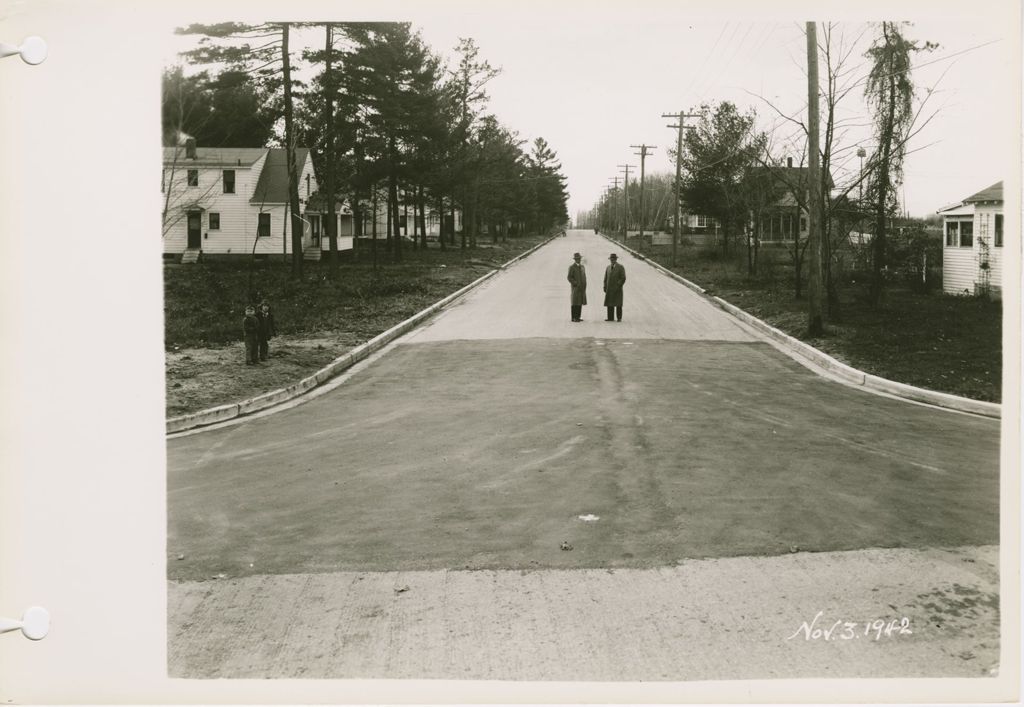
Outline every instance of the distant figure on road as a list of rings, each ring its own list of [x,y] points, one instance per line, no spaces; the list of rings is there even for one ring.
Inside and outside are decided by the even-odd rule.
[[[604,288],[605,294],[604,305],[607,309],[607,317],[605,321],[622,320],[623,294],[623,288],[626,278],[624,267],[618,263],[616,253],[609,256],[610,263],[604,274]]]
[[[276,335],[276,328],[273,314],[272,314],[269,303],[264,300],[260,305],[257,317],[259,324],[258,334],[259,356],[259,360],[266,361],[269,355],[269,339]]]
[[[571,285],[571,321],[578,322],[582,321],[581,316],[582,306],[587,304],[586,293],[586,275],[584,266],[581,263],[581,254],[577,252],[573,255],[574,263],[569,266],[568,275],[567,279]]]
[[[245,307],[245,315],[243,321],[243,333],[246,351],[246,365],[253,365],[259,362],[258,354],[259,332],[260,324],[255,313],[255,309],[251,304]]]

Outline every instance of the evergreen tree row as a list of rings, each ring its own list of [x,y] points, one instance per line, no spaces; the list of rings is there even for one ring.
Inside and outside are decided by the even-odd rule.
[[[330,213],[325,222],[332,266],[337,264],[337,234],[332,231],[335,198],[352,208],[357,237],[362,236],[363,214],[380,199],[387,213],[394,259],[402,259],[402,239],[397,238],[400,206],[415,215],[407,231],[425,248],[427,213],[440,217],[442,247],[455,245],[455,211],[462,213],[461,247],[472,247],[485,228],[492,238],[548,231],[567,222],[566,183],[556,154],[542,137],[527,142],[488,111],[487,84],[501,73],[482,58],[473,39],[460,39],[450,66],[432,51],[409,23],[292,23],[192,25],[177,32],[199,36],[196,48],[182,54],[189,63],[208,68],[191,74],[178,67],[166,69],[163,78],[163,122],[165,146],[178,144],[187,135],[200,145],[225,147],[282,145],[291,153],[297,145],[311,148],[324,202]],[[322,49],[290,50],[289,45],[298,29],[304,36],[323,31]],[[303,66],[307,82],[296,80],[296,66]],[[295,182],[292,213],[299,214]],[[292,264],[301,273],[301,257]]]

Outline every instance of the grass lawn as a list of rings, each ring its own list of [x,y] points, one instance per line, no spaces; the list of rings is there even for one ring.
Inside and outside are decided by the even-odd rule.
[[[793,336],[860,370],[910,385],[986,401],[1000,402],[1002,359],[1002,302],[982,298],[945,295],[940,292],[920,293],[896,284],[890,285],[878,310],[870,308],[866,280],[851,279],[841,290],[838,311],[831,314],[823,337],[807,336],[807,300],[794,298],[792,267],[787,264],[784,251],[774,254],[781,259],[756,278],[748,278],[745,251],[733,259],[694,246],[680,246],[677,267],[671,267],[671,246],[646,247],[646,255],[720,297]]]
[[[368,340],[464,286],[545,239],[532,235],[497,244],[481,242],[476,249],[463,251],[456,247],[443,251],[433,242],[425,252],[405,246],[402,263],[392,263],[381,246],[376,271],[367,252],[355,263],[347,252],[336,279],[327,278],[328,262],[305,262],[302,280],[293,280],[287,263],[261,262],[251,268],[247,262],[213,262],[190,265],[169,264],[164,267],[165,302],[166,414],[171,417],[249,398],[296,382],[352,348]],[[272,304],[278,335],[271,342],[271,360],[258,366],[246,366],[241,324],[251,287]]]

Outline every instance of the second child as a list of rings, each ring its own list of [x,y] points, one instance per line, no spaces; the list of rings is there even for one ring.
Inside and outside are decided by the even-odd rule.
[[[246,365],[252,365],[258,363],[258,357],[259,335],[260,323],[255,313],[255,309],[251,304],[245,307],[245,315],[243,321],[243,331],[246,353]]]
[[[276,328],[274,318],[269,305],[265,300],[260,305],[257,317],[259,322],[258,337],[259,361],[266,361],[269,355],[269,339],[276,335]]]

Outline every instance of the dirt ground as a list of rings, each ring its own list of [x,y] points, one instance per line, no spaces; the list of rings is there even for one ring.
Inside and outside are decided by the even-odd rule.
[[[269,360],[255,366],[245,366],[245,351],[243,342],[219,347],[178,347],[166,353],[166,410],[169,418],[231,402],[239,401],[289,385],[318,370],[360,343],[359,337],[350,332],[321,332],[308,336],[279,336],[271,340]]]

